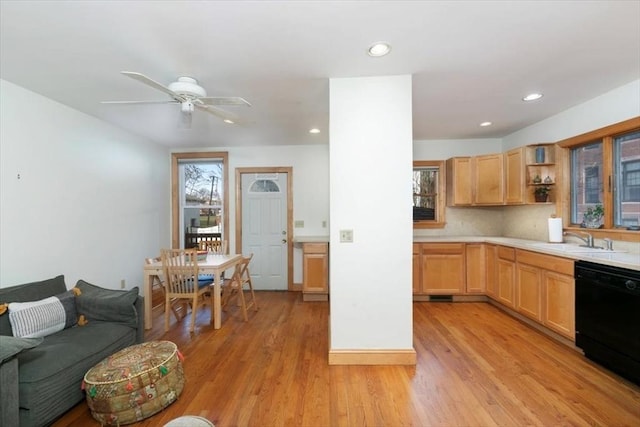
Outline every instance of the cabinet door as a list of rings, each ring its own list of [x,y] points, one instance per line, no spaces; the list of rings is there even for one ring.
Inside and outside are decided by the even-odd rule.
[[[446,180],[447,190],[446,194],[448,206],[463,206],[472,204],[472,172],[471,157],[457,157],[446,160]]]
[[[523,147],[508,151],[505,155],[505,204],[522,204],[525,202],[524,193],[525,186],[524,177],[524,151]]]
[[[515,308],[515,263],[509,260],[498,258],[497,263],[497,300],[503,304],[512,308]]]
[[[328,293],[328,244],[323,244],[312,243],[303,245],[303,293]]]
[[[413,245],[413,287],[413,294],[420,293],[421,287],[421,267],[420,248],[421,244],[415,243]]]
[[[486,270],[485,245],[480,243],[476,244],[465,244],[466,266],[466,293],[485,293],[486,287]]]
[[[575,340],[575,282],[574,278],[570,276],[547,271],[543,274],[545,303],[543,321],[546,326],[573,341]]]
[[[474,182],[475,186],[474,195],[474,204],[481,205],[500,205],[504,203],[504,172],[503,164],[504,162],[502,153],[487,155],[473,157],[474,165]]]
[[[424,244],[422,247],[422,284],[421,291],[425,294],[460,294],[464,292],[465,286],[465,273],[464,244],[452,243],[446,244]]]
[[[494,299],[497,298],[497,276],[496,259],[497,261],[496,246],[494,245],[485,245],[486,271],[486,292],[488,296]]]
[[[536,267],[524,264],[517,264],[516,283],[516,307],[517,311],[540,322],[542,321],[542,270]]]

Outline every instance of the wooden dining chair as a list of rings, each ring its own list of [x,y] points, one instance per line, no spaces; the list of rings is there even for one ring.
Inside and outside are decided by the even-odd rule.
[[[209,251],[218,254],[227,254],[228,244],[228,240],[201,240],[199,243],[199,249],[202,251]]]
[[[154,287],[158,288],[162,296],[162,305],[166,308],[166,284],[162,278],[157,275],[151,276],[152,286],[152,293]],[[180,315],[178,310],[181,309],[186,315],[186,303],[183,301],[175,299],[171,300],[170,308],[176,318],[177,321],[181,320],[182,316]],[[146,258],[145,260],[146,264],[152,264],[157,262],[161,262],[161,257],[156,257],[152,258]]]
[[[248,268],[254,254],[242,258],[244,259],[234,268],[234,273],[230,279],[224,279],[222,287],[222,307],[225,309],[234,298],[238,298],[238,304],[242,312],[244,321],[248,321],[247,309],[253,307],[256,312],[258,309],[258,305],[256,300],[250,273]],[[250,301],[247,302],[245,295],[245,291],[249,291]]]
[[[190,249],[162,249],[161,254],[164,275],[166,283],[165,304],[165,331],[169,331],[169,312],[172,299],[181,300],[185,300],[190,303],[192,310],[189,332],[193,332],[195,328],[195,318],[199,307],[209,303],[210,299],[204,296],[210,289],[213,280],[199,280],[198,275],[198,252],[196,248]]]

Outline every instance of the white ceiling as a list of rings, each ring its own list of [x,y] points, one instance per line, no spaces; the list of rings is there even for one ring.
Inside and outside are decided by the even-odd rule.
[[[0,1],[0,78],[170,147],[199,147],[328,143],[329,134],[329,78],[413,74],[413,139],[499,138],[640,77],[640,1],[191,1]],[[211,96],[240,96],[247,99],[253,107],[225,107],[244,120],[243,126],[229,125],[201,111],[195,111],[191,130],[180,127],[178,105],[103,105],[103,100],[166,100],[169,96],[119,74],[123,70],[140,72],[166,85],[183,75],[195,77]],[[382,58],[369,58],[365,48],[381,39],[393,45],[391,54]],[[521,102],[522,95],[536,91],[544,92],[543,99],[530,103]],[[482,129],[478,123],[489,120],[495,125]],[[312,126],[322,130],[317,136],[307,133]]]

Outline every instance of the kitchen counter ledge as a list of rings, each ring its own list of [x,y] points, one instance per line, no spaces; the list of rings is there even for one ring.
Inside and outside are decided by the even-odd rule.
[[[640,254],[629,252],[607,252],[606,250],[596,253],[570,252],[548,248],[541,248],[537,245],[548,242],[522,239],[502,237],[480,236],[416,236],[413,241],[416,243],[488,243],[495,244],[517,248],[540,253],[558,256],[570,259],[587,261],[596,263],[640,271]]]

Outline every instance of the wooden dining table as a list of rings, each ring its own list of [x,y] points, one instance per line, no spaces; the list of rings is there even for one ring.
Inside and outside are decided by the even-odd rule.
[[[224,255],[214,254],[204,257],[198,261],[199,274],[210,274],[214,276],[211,310],[211,319],[215,329],[221,328],[221,296],[222,274],[227,270],[233,268],[243,260],[242,254],[234,254]],[[153,276],[159,276],[161,279],[163,275],[162,261],[159,261],[144,265],[143,293],[144,297],[144,321],[145,329],[152,329],[153,324],[152,315],[152,280]]]

